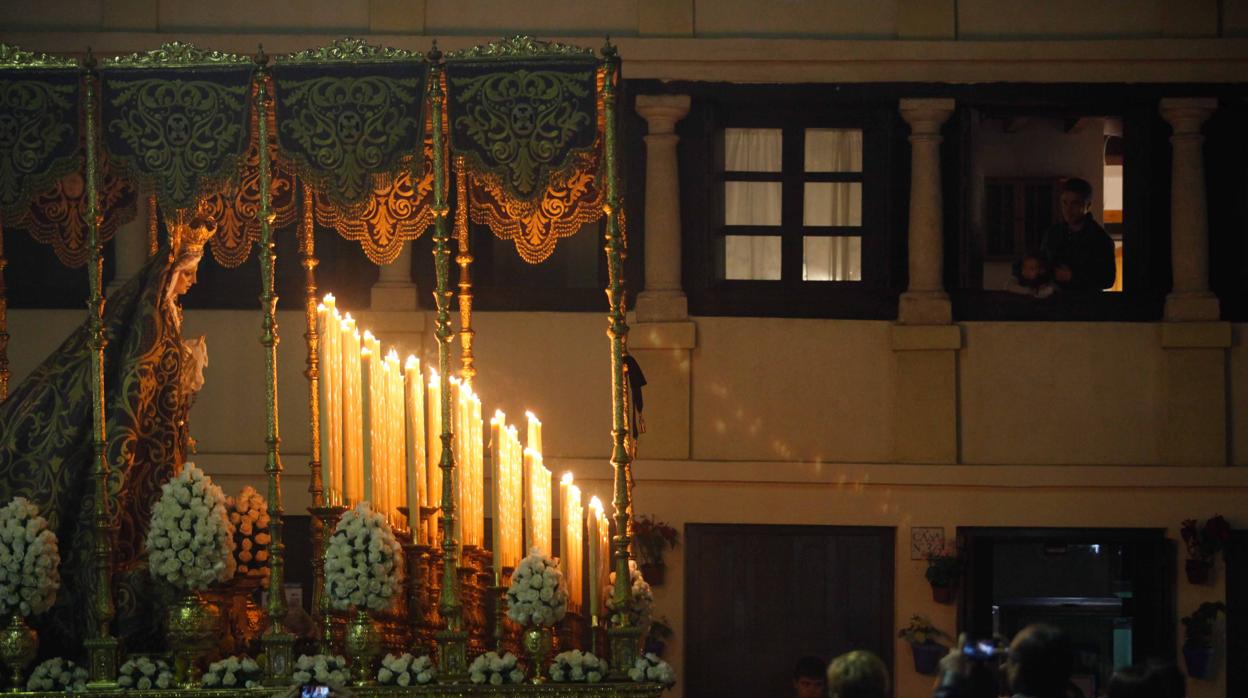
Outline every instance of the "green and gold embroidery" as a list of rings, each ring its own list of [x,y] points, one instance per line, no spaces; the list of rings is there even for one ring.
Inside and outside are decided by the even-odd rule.
[[[105,127],[107,143],[116,166],[148,191],[155,190],[162,205],[172,208],[187,208],[195,205],[198,196],[232,177],[248,142],[245,126],[249,80],[233,76],[233,80],[193,80],[176,78],[106,79]]]
[[[392,172],[401,157],[412,153],[418,143],[421,123],[419,104],[422,99],[423,81],[418,77],[403,78],[378,75],[325,76],[302,80],[279,81],[279,121],[283,155],[292,160],[298,173],[311,182],[314,188],[343,203],[358,203],[373,193],[372,174]]]
[[[502,69],[479,75],[450,78],[454,148],[469,157],[478,168],[498,173],[508,188],[518,197],[531,197],[544,187],[551,171],[561,169],[575,150],[592,145],[595,134],[594,103],[594,73],[593,69],[573,72],[557,70]]]
[[[77,132],[73,124],[77,123],[77,85],[28,79],[0,80],[0,203],[7,218],[16,218],[33,193],[76,167]]]

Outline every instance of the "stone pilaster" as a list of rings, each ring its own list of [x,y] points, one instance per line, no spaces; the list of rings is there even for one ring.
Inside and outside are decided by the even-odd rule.
[[[942,141],[940,128],[953,112],[955,104],[953,99],[901,99],[900,112],[911,128],[910,141],[912,145],[911,177],[909,213],[909,284],[899,303],[899,322],[906,324],[947,324],[951,322],[951,307],[948,295],[943,288],[943,261],[942,200],[939,146]]]
[[[412,258],[412,242],[406,242],[394,262],[379,267],[379,278],[371,289],[370,308],[374,311],[414,311],[418,309],[418,289],[411,276]]]
[[[644,230],[645,238],[645,287],[638,297],[636,305],[637,319],[642,322],[682,321],[688,317],[687,300],[681,283],[681,239],[680,198],[676,148],[678,137],[674,132],[676,123],[687,114],[690,108],[690,97],[686,95],[639,95],[636,101],[636,110],[647,121],[649,133],[644,138],[647,145]]]
[[[1202,126],[1217,107],[1217,99],[1161,99],[1160,114],[1172,126],[1171,229],[1172,289],[1165,303],[1165,321],[1216,321],[1220,316],[1218,299],[1209,289],[1209,253],[1207,203],[1204,171]]]

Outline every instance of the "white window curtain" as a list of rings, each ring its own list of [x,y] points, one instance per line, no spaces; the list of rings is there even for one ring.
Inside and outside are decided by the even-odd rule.
[[[727,181],[725,185],[724,199],[725,203],[724,222],[728,225],[781,226],[782,187],[780,182],[741,182]],[[725,238],[725,278],[733,280],[779,280],[781,276],[781,239],[777,236],[746,236],[732,235]],[[729,171],[752,172],[781,172],[782,131],[778,129],[749,129],[725,128],[725,169]]]
[[[862,221],[862,186],[860,182],[807,182],[804,187],[803,222],[806,226],[859,227]],[[861,281],[861,238],[849,236],[831,237],[807,237],[803,241],[803,279],[814,281]],[[807,129],[805,135],[805,171],[810,172],[862,172],[862,131],[855,129]]]

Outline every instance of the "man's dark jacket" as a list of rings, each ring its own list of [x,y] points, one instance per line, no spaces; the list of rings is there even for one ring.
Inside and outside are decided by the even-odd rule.
[[[1042,250],[1048,262],[1049,271],[1052,275],[1058,266],[1065,265],[1071,269],[1071,281],[1058,284],[1064,289],[1073,290],[1098,291],[1112,286],[1116,276],[1114,241],[1090,215],[1086,213],[1081,230],[1073,231],[1062,221],[1045,230],[1042,235]]]

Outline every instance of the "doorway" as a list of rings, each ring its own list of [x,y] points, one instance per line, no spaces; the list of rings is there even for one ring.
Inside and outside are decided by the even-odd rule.
[[[856,527],[690,524],[685,527],[685,696],[765,696],[790,694],[793,667],[799,658],[811,654],[825,661],[853,649],[871,650],[891,666],[893,650],[893,614],[894,528]]]

